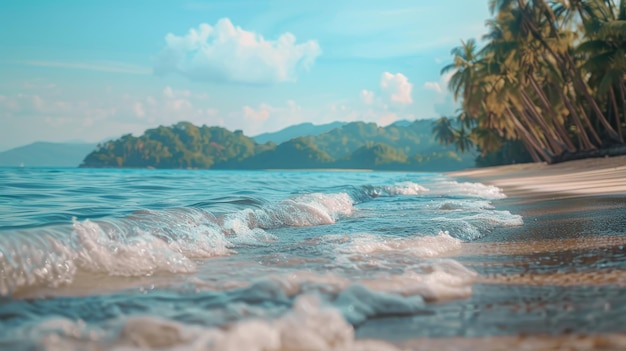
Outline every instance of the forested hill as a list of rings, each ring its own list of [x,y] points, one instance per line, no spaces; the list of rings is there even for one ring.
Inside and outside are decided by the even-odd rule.
[[[442,146],[436,143],[432,135],[432,120],[418,120],[408,124],[380,127],[373,123],[353,122],[319,135],[297,137],[277,145],[271,142],[259,144],[239,131],[232,132],[220,127],[196,126],[187,122],[181,122],[169,127],[162,126],[147,130],[143,135],[136,137],[129,134],[100,145],[86,157],[81,167],[173,168],[222,169],[269,169],[334,168],[353,168],[399,170],[438,171],[473,167],[475,155],[459,155],[450,147]]]

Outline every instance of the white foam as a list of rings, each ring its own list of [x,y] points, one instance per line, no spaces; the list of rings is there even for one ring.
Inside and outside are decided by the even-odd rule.
[[[20,287],[41,285],[52,287],[57,287],[71,282],[77,270],[77,266],[75,261],[76,253],[73,248],[58,241],[51,235],[32,238],[32,240],[25,241],[20,238],[3,237],[0,254],[0,295],[7,295],[11,294]]]
[[[436,257],[454,250],[459,250],[462,241],[452,237],[446,232],[441,231],[437,236],[416,236],[405,238],[386,238],[371,234],[358,234],[345,237],[347,242],[340,244],[337,248],[338,253],[355,254],[367,254],[389,252],[393,252],[409,254],[424,258],[431,257]]]
[[[390,195],[416,195],[430,191],[428,189],[415,183],[406,181],[408,182],[403,182],[397,183],[393,186],[385,187],[385,191]]]
[[[488,210],[470,212],[460,212],[455,216],[443,216],[431,218],[431,221],[437,225],[440,230],[444,230],[450,233],[453,237],[468,241],[477,239],[484,236],[496,228],[520,226],[524,224],[522,216],[512,214],[508,211]]]
[[[493,186],[480,183],[474,183],[464,182],[460,183],[456,181],[442,181],[429,184],[429,188],[431,195],[443,195],[460,196],[475,197],[485,199],[502,199],[507,197],[500,188]]]
[[[119,240],[110,234],[106,233],[101,226],[88,220],[83,222],[74,222],[74,232],[81,247],[77,251],[77,261],[79,266],[89,271],[106,273],[110,275],[125,276],[134,276],[149,275],[159,272],[186,273],[195,272],[196,266],[192,261],[181,253],[171,250],[170,246],[164,241],[143,231],[137,231],[137,236],[123,240]]]
[[[47,350],[99,350],[104,348],[117,351],[130,350],[239,351],[371,351],[394,351],[398,349],[392,345],[378,340],[356,340],[353,326],[346,321],[337,309],[328,307],[317,297],[312,294],[298,298],[289,312],[278,318],[269,320],[255,319],[240,321],[218,328],[209,328],[196,325],[189,325],[163,318],[152,316],[137,316],[128,318],[120,322],[118,327],[104,329],[95,327],[90,327],[81,322],[60,319],[32,327],[29,333],[33,340],[39,340],[38,349]]]
[[[374,197],[387,196],[410,195],[418,195],[429,191],[430,190],[418,184],[408,181],[404,182],[399,182],[393,185],[385,185],[367,186],[363,188],[369,196]]]
[[[322,274],[306,271],[296,271],[283,275],[274,275],[256,283],[255,290],[271,290],[277,287],[288,296],[292,296],[305,293],[316,292],[328,294],[341,294],[354,285],[366,287],[372,296],[381,293],[407,297],[416,296],[429,300],[438,301],[467,298],[471,295],[471,286],[477,277],[476,273],[453,259],[437,259],[419,263],[406,267],[402,273],[396,274],[387,271],[379,272],[375,276],[352,274],[349,278],[333,273],[326,273]],[[380,306],[369,306],[377,311],[381,312]],[[381,311],[385,313],[393,313],[390,311]]]
[[[0,267],[4,271],[0,278],[0,295],[8,295],[21,288],[42,286],[55,288],[72,282],[78,270],[103,273],[113,276],[147,276],[159,273],[195,273],[196,265],[192,259],[231,255],[235,252],[232,248],[238,244],[260,245],[276,241],[277,237],[265,230],[287,226],[310,226],[336,223],[339,218],[351,215],[354,209],[352,200],[346,193],[330,194],[313,193],[295,196],[259,209],[245,209],[224,215],[220,219],[205,210],[180,208],[161,211],[141,211],[122,219],[115,219],[74,221],[72,227],[45,228],[34,232],[16,233],[15,238],[8,236],[0,237]]]
[[[354,209],[352,200],[346,193],[330,194],[313,193],[295,196],[264,208],[256,209],[247,209],[225,215],[223,221],[223,227],[229,234],[244,235],[249,235],[251,229],[269,229],[290,226],[299,227],[332,224],[341,217],[351,215]]]

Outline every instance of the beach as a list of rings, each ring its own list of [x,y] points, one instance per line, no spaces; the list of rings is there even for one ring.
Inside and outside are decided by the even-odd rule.
[[[409,321],[389,321],[395,326],[400,346],[413,350],[622,350],[626,348],[626,240],[626,158],[622,157],[582,160],[553,165],[539,164],[524,164],[454,172],[450,176],[500,187],[508,197],[497,201],[498,206],[524,216],[524,226],[498,229],[484,238],[463,244],[461,250],[451,256],[480,274],[469,299],[443,307],[429,323],[415,318]],[[411,335],[432,334],[437,329],[450,331],[450,337],[411,337]],[[375,323],[360,330],[364,334],[373,333]]]
[[[299,349],[302,344],[318,350],[625,350],[626,300],[626,192],[623,185],[626,157],[572,162],[557,165],[527,164],[450,173],[340,172],[289,171],[262,172],[54,169],[4,169],[4,206],[11,206],[13,216],[0,224],[0,264],[5,270],[0,279],[0,349],[87,350],[143,348],[193,350],[199,345],[211,345],[214,350],[241,350],[268,344],[267,349]],[[167,330],[161,339],[153,335]]]

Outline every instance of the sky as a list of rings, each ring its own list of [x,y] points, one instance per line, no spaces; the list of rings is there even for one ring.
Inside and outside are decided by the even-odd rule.
[[[304,122],[320,124],[336,121],[363,121],[386,125],[395,121],[434,118],[455,113],[456,105],[446,87],[449,77],[440,75],[441,68],[453,61],[449,51],[463,40],[481,37],[486,31],[484,24],[489,15],[486,0],[318,0],[314,1],[214,0],[110,0],[106,1],[62,0],[0,1],[0,151],[38,141],[67,142],[71,141],[98,142],[128,134],[141,135],[146,129],[188,121],[197,125],[220,126],[252,136]]]

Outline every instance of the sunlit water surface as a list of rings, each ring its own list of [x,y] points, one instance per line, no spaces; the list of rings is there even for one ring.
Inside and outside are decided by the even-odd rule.
[[[524,225],[521,216],[494,207],[491,201],[505,197],[499,189],[477,183],[461,183],[440,174],[416,173],[269,171],[246,172],[0,168],[0,348],[67,350],[129,349],[232,350],[286,350],[308,345],[312,349],[394,349],[377,341],[355,339],[355,327],[375,318],[394,316],[429,316],[432,303],[443,304],[470,298],[477,274],[449,256],[466,243],[487,235],[496,228]]]

